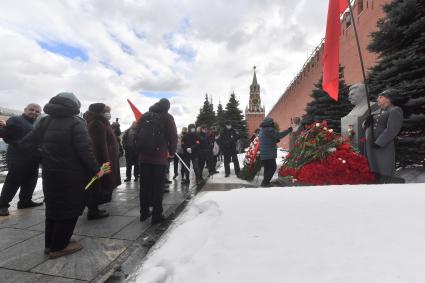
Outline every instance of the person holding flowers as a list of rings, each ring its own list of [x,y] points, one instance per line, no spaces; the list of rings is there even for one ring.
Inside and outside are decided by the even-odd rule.
[[[78,218],[83,212],[85,205],[85,186],[94,174],[101,178],[105,173],[95,159],[90,138],[85,121],[79,117],[81,103],[73,93],[60,93],[50,99],[49,103],[44,106],[44,112],[49,115],[42,118],[32,131],[23,138],[19,145],[21,149],[29,152],[40,151],[42,163],[42,176],[44,197],[46,206],[45,235],[45,252],[51,258],[55,258],[76,252],[83,248],[80,243],[71,239]]]
[[[277,153],[277,148],[276,144],[278,143],[280,139],[292,132],[292,127],[290,127],[286,130],[281,132],[277,132],[275,122],[270,118],[265,118],[260,125],[259,142],[260,140],[260,158],[264,167],[264,176],[263,180],[261,184],[262,187],[271,187],[270,181],[275,173],[277,167],[276,163]]]
[[[84,115],[87,122],[89,133],[93,143],[93,148],[96,159],[100,163],[110,162],[112,172],[100,180],[100,182],[96,182],[88,193],[88,212],[87,216],[88,220],[101,219],[110,215],[104,210],[98,208],[98,206],[111,201],[112,195],[112,191],[121,184],[119,161],[119,146],[117,140],[110,123],[111,116],[110,111],[111,111],[110,107],[102,103],[95,103],[90,105],[88,110]]]

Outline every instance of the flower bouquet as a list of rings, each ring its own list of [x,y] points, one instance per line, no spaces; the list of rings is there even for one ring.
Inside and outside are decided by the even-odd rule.
[[[309,185],[329,185],[352,184],[366,184],[375,182],[375,177],[369,168],[367,159],[362,155],[354,150],[350,144],[350,140],[334,133],[333,129],[328,129],[327,121],[320,123],[314,123],[306,128],[300,135],[296,141],[294,147],[286,157],[279,171],[279,176],[286,178],[290,177],[293,183],[299,183]]]
[[[248,181],[252,181],[257,174],[261,169],[260,151],[259,149],[260,145],[258,136],[251,143],[245,155],[244,162],[244,166],[241,171],[240,174],[240,178]]]
[[[101,171],[103,171],[103,174],[107,174],[111,173],[111,166],[110,162],[104,162],[101,167]],[[102,177],[103,176],[96,175],[94,176],[93,176],[89,183],[86,185],[85,190],[87,190],[94,182]]]

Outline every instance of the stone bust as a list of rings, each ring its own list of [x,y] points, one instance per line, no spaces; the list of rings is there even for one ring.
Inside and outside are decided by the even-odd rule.
[[[365,135],[364,129],[362,128],[362,124],[368,115],[368,103],[366,93],[365,85],[362,83],[356,83],[349,88],[348,100],[354,105],[354,107],[351,112],[349,112],[347,116],[341,118],[341,131],[342,135],[349,137],[351,141],[353,146],[355,147],[363,154],[365,153],[364,148],[364,142],[363,142]],[[375,103],[371,104],[372,112],[376,107]]]
[[[348,99],[354,106],[353,110],[346,116],[354,116],[363,115],[368,110],[366,93],[365,86],[363,83],[359,83],[352,85],[349,89]]]

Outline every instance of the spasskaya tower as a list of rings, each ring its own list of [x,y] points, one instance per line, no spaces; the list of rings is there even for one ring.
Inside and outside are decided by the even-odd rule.
[[[245,110],[245,116],[247,123],[249,136],[251,136],[258,127],[265,117],[265,112],[264,107],[261,102],[260,91],[260,86],[257,81],[256,70],[256,66],[254,66],[254,72],[253,79],[252,83],[250,87],[249,105]]]

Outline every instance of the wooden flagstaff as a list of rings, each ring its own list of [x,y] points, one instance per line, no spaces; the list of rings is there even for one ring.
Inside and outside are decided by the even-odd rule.
[[[365,87],[366,95],[367,99],[368,109],[369,116],[373,115],[372,114],[370,103],[370,99],[369,92],[367,84],[364,63],[360,46],[357,29],[355,21],[352,7],[351,2],[351,0],[347,0],[351,18],[352,18],[352,23],[355,35],[357,46],[358,53],[360,61],[362,72],[363,80]],[[374,132],[373,125],[372,123],[371,128],[372,137],[374,140]]]

